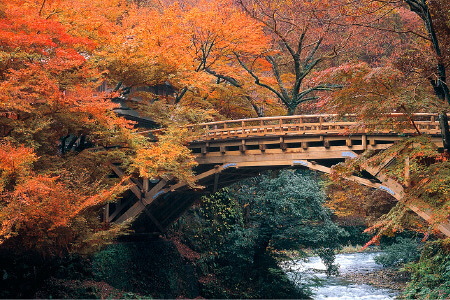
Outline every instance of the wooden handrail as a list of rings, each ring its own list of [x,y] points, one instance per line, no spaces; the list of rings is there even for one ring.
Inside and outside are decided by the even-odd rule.
[[[198,139],[206,140],[217,138],[230,138],[250,136],[261,136],[269,134],[347,134],[351,131],[353,133],[369,133],[365,125],[356,121],[356,115],[347,115],[341,116],[337,114],[314,114],[310,115],[302,115],[254,118],[218,121],[184,126],[189,130],[193,132],[200,132],[198,136],[193,136],[193,140]],[[411,118],[422,133],[431,134],[438,134],[440,130],[437,114],[425,113],[419,113],[408,115],[401,113],[393,113],[385,116],[397,118],[406,117]],[[371,132],[388,133],[396,133],[391,124],[384,124],[385,129],[376,130]],[[161,129],[138,132],[142,134],[149,133],[159,133],[163,130]],[[405,130],[401,133],[413,133],[417,131],[411,127],[411,130]]]
[[[194,132],[198,129],[204,132],[195,138],[199,139],[228,138],[250,136],[258,136],[270,134],[345,134],[350,130],[357,131],[357,133],[367,133],[368,131],[363,125],[355,121],[355,115],[347,115],[340,118],[345,120],[336,120],[340,116],[336,114],[319,114],[315,115],[301,115],[274,117],[268,117],[245,119],[219,121],[192,125],[188,125],[187,128]],[[436,114],[424,113],[416,113],[418,114],[409,115],[423,133],[432,134],[438,134],[440,129]],[[391,124],[386,124],[389,128],[377,130],[374,132],[385,133],[396,133]],[[385,116],[399,118],[408,116],[402,113],[393,113]],[[415,133],[415,128],[409,131],[405,130],[401,133]]]
[[[261,121],[284,120],[298,119],[311,118],[335,118],[341,116],[337,114],[313,114],[311,115],[303,115],[281,116],[269,117],[249,118],[243,119],[229,120],[210,122],[196,124],[192,125],[188,125],[188,127],[197,126],[205,126],[209,125],[209,126],[221,124],[248,122]],[[424,117],[428,116],[433,117],[431,116],[437,117],[437,114],[429,113],[415,113],[410,116],[420,116]],[[408,116],[403,113],[391,113],[386,116],[399,117]],[[348,117],[349,118],[354,118],[357,116],[353,114],[343,115],[344,118]]]

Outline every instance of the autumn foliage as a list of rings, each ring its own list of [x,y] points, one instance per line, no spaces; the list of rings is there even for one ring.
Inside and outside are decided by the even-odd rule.
[[[106,78],[107,69],[96,61],[97,54],[113,40],[115,30],[119,30],[117,19],[120,14],[111,19],[111,9],[102,10],[102,3],[89,1],[75,5],[68,1],[10,1],[1,5],[0,49],[2,54],[0,76],[0,109],[4,112],[0,121],[3,133],[0,149],[1,191],[0,208],[0,245],[22,250],[35,250],[47,254],[62,254],[75,251],[82,252],[94,250],[117,235],[124,227],[103,224],[100,217],[101,208],[107,201],[112,201],[127,188],[121,181],[108,178],[109,171],[107,163],[112,160],[122,160],[125,165],[130,165],[136,157],[140,169],[157,168],[160,175],[180,164],[192,165],[190,155],[184,147],[172,148],[170,153],[163,151],[162,145],[152,143],[144,137],[134,133],[133,123],[117,116],[113,110],[117,105],[109,100],[117,94],[100,93],[96,89]],[[104,7],[115,5],[127,9],[127,1],[110,1]],[[143,150],[164,160],[156,162],[140,154]],[[173,177],[186,180],[190,176],[180,172]],[[86,23],[80,14],[93,19],[97,24]],[[90,150],[94,145],[97,150]]]
[[[43,0],[0,0],[0,139],[0,245],[14,248],[35,249],[45,253],[83,252],[117,235],[121,228],[103,224],[99,217],[102,205],[113,200],[126,188],[120,180],[109,178],[108,161],[119,161],[128,174],[185,181],[194,186],[192,169],[196,164],[186,146],[188,133],[178,129],[178,125],[221,119],[309,112],[356,113],[362,123],[379,124],[380,112],[444,112],[448,107],[445,71],[449,63],[449,24],[448,5],[445,0],[430,1],[428,15],[418,8],[419,1],[342,1],[289,1],[217,0],[211,1]],[[120,96],[128,99],[128,104],[167,128],[157,142],[136,133],[135,124],[117,116],[114,110],[119,106],[110,100]],[[162,94],[150,91],[152,86],[170,87],[169,92]],[[435,179],[442,175],[438,169],[432,165],[426,170]],[[443,187],[427,183],[430,197]],[[345,192],[335,191],[335,205],[343,200]],[[106,92],[99,89],[101,85],[109,87]]]

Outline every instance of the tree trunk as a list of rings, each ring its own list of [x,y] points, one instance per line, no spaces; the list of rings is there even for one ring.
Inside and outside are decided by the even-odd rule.
[[[288,110],[287,115],[290,116],[295,115],[296,109],[298,107],[288,107]]]
[[[448,122],[448,117],[446,113],[445,112],[441,112],[439,115],[439,119],[440,125],[444,148],[446,151],[450,153],[450,134]]]
[[[262,229],[258,234],[258,238],[255,244],[253,262],[255,270],[256,269],[263,267],[263,263],[265,254],[270,242],[272,235],[273,234],[266,232],[267,233],[261,232],[267,230],[267,227],[266,229]]]

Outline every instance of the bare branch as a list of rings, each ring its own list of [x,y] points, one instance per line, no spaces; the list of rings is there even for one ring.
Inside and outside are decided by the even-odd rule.
[[[289,95],[287,91],[281,78],[278,65],[274,57],[272,56],[266,56],[266,60],[271,64],[273,73],[276,79],[284,98],[288,99],[289,97]]]
[[[259,77],[241,60],[240,56],[236,53],[235,54],[235,55],[239,63],[254,79],[255,84],[256,84],[267,89],[273,93],[288,107],[290,104],[283,96],[281,93],[272,87],[268,85],[261,82]]]
[[[207,67],[205,67],[204,70],[208,73],[220,79],[222,79],[228,82],[232,85],[236,87],[242,87],[242,83],[241,85],[235,78],[228,76],[219,74]]]

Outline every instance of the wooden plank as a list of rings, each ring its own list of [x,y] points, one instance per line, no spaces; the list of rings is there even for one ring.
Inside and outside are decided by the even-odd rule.
[[[405,187],[409,187],[410,185],[410,159],[408,155],[405,159],[404,177],[404,183]]]
[[[212,169],[195,176],[193,180],[198,181],[213,175],[216,173],[220,172],[230,166],[225,165],[219,166],[217,166]],[[174,185],[169,188],[170,191],[174,191],[181,188],[186,186],[188,184],[185,182],[180,182]]]
[[[241,155],[240,152],[234,153],[228,152],[220,156],[213,155],[203,156],[196,156],[196,159],[199,164],[221,164],[242,162],[249,161],[258,161],[262,162],[267,161],[306,159],[312,160],[325,159],[344,159],[343,153],[359,149],[350,149],[347,147],[343,146],[343,148],[338,148],[334,151],[332,147],[329,151],[314,151],[309,148],[307,152],[302,149],[299,151],[289,151],[289,148],[285,153],[280,149],[268,149],[263,152],[259,150],[247,150],[245,155]]]
[[[367,164],[364,165],[364,167],[368,169],[370,173],[374,176],[376,176],[385,168],[395,161],[396,157],[396,155],[392,155],[390,156],[385,158],[381,163],[376,166],[370,166]]]
[[[162,179],[148,192],[146,193],[144,198],[142,198],[133,205],[123,214],[116,220],[116,223],[121,223],[127,220],[132,219],[136,217],[145,209],[146,205],[147,205],[154,201],[157,197],[155,197],[156,194],[161,192],[163,187],[165,186],[167,182],[166,181]]]
[[[125,183],[130,185],[130,190],[135,194],[138,199],[141,199],[142,197],[142,193],[140,188],[138,187],[136,183],[129,179],[128,178],[125,182]],[[119,177],[119,178],[123,179],[126,175],[120,168],[115,165],[111,163],[110,162],[109,166]]]
[[[330,153],[330,151],[349,151],[358,150],[362,151],[366,149],[361,145],[353,145],[352,147],[344,146],[335,146],[331,145],[327,148],[321,145],[322,146],[307,144],[308,146],[306,149],[304,148],[305,144],[298,143],[294,145],[291,140],[289,143],[290,144],[286,143],[282,146],[285,147],[287,152],[304,152],[309,151],[316,152],[320,151],[323,152]],[[265,146],[261,146],[259,150],[252,149],[250,150],[246,150],[246,154],[250,155],[255,154],[260,154],[260,150],[264,148],[267,153],[278,153],[282,152],[280,144],[276,143],[274,144],[264,143]],[[228,155],[241,155],[241,151],[237,150],[228,150],[224,152],[221,152],[220,149],[212,150],[203,156],[222,156],[223,154]],[[375,146],[369,146],[366,148],[373,150],[382,150],[392,146],[393,142],[388,144],[378,144]],[[272,145],[277,148],[268,149],[266,145]],[[342,141],[345,142],[344,138]]]
[[[145,197],[142,200],[145,205],[147,205],[154,201],[154,196],[159,192],[166,186],[167,182],[165,179],[161,179],[151,190],[145,193]]]
[[[127,201],[121,201],[118,205],[115,210],[108,218],[108,222],[112,222],[117,215],[122,211],[124,207],[128,205],[130,201],[129,200]]]
[[[119,224],[129,220],[133,219],[138,215],[145,209],[145,205],[140,201],[137,201],[134,205],[119,217],[119,218],[114,222]]]
[[[150,183],[148,177],[143,177],[143,186],[142,190],[144,194],[145,193],[149,191]]]
[[[415,204],[409,203],[405,203],[406,206],[413,211],[418,215],[428,222],[432,224],[436,221],[436,217],[432,211],[432,207],[427,204],[418,200],[419,199],[413,199]],[[436,228],[449,238],[450,236],[450,222],[446,221],[439,224],[437,224]]]
[[[366,171],[380,180],[386,186],[395,193],[394,197],[398,200],[401,201],[403,200],[404,190],[402,185],[394,180],[388,177],[384,174],[380,172],[379,168],[377,167],[370,166],[366,164],[361,165]]]
[[[215,173],[214,184],[213,189],[213,193],[216,193],[218,189],[218,186],[220,173],[216,172],[218,173]]]

